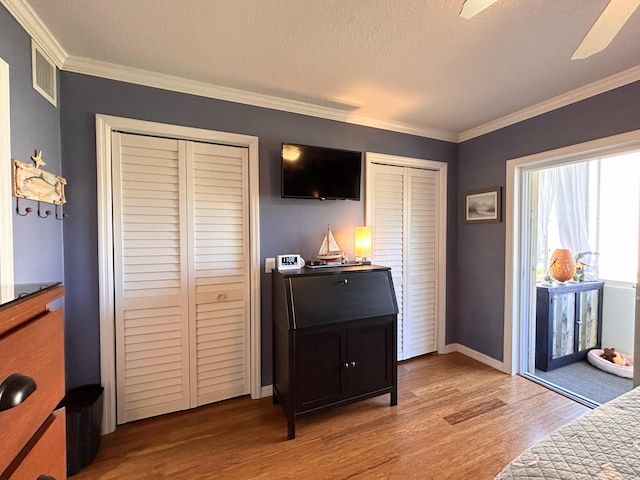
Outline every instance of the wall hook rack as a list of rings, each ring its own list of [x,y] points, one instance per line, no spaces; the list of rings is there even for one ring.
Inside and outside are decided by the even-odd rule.
[[[20,197],[16,197],[16,213],[20,216],[26,216],[34,211],[33,207],[28,207],[24,208],[24,212],[21,212],[20,205]],[[67,219],[69,215],[63,212],[63,208],[61,205],[55,204],[55,215],[53,216],[58,220],[62,220]],[[39,218],[47,218],[54,214],[51,210],[46,210],[42,211],[41,207],[41,203],[39,200],[37,203],[37,214]]]
[[[55,207],[55,218],[58,220],[63,220],[67,218],[69,214],[65,213],[61,213],[63,214],[59,215],[59,205],[56,204]],[[62,211],[62,207],[60,207],[61,212]]]
[[[16,213],[20,216],[25,216],[32,212],[34,210],[30,207],[26,207],[25,209],[25,213],[21,213],[20,210],[19,203],[20,197],[16,197]]]
[[[42,218],[46,218],[52,214],[53,212],[50,210],[46,210],[44,213],[44,215],[41,215],[41,211],[40,206],[41,202],[38,201],[38,207],[37,209],[38,217]]]

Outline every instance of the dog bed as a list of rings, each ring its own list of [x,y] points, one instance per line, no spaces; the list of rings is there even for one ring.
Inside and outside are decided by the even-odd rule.
[[[633,378],[633,367],[634,361],[633,356],[617,352],[616,353],[621,356],[625,363],[625,365],[618,365],[601,357],[604,349],[593,349],[588,352],[587,358],[590,363],[597,368],[606,372],[625,378]]]

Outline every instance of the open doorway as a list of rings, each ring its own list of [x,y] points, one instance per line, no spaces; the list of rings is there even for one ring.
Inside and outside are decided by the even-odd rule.
[[[640,152],[634,151],[599,156],[577,162],[533,169],[528,172],[531,220],[530,251],[536,263],[536,298],[535,315],[524,319],[524,329],[529,332],[527,354],[522,374],[576,397],[591,405],[599,405],[631,390],[635,306],[634,301],[638,243],[637,226],[639,222],[640,200]],[[566,252],[576,265],[575,272],[569,271],[554,277],[559,252]],[[534,318],[535,326],[527,325]]]
[[[505,371],[522,374],[589,405],[597,405],[609,399],[579,390],[576,386],[595,387],[594,392],[611,393],[616,390],[625,391],[632,388],[632,381],[596,369],[585,361],[586,353],[592,345],[588,335],[597,338],[598,346],[611,347],[633,354],[633,338],[639,336],[633,320],[637,302],[634,289],[638,270],[638,228],[640,144],[640,131],[509,161],[507,165],[507,253],[505,321]],[[565,364],[544,371],[536,365],[536,339],[538,335],[536,313],[537,290],[545,281],[550,253],[567,241],[567,233],[548,232],[550,213],[539,208],[540,203],[550,199],[549,190],[540,187],[538,172],[569,166],[581,165],[584,176],[578,193],[562,185],[561,207],[570,204],[575,195],[585,195],[585,235],[589,242],[569,245],[575,255],[586,252],[599,252],[584,262],[588,264],[586,281],[600,281],[603,285],[602,296],[596,296],[596,303],[579,300],[576,305],[557,308],[581,308],[586,305],[587,314],[597,316],[603,331],[587,329],[586,345],[581,343],[585,338],[580,325],[574,325],[575,331],[559,330],[551,335],[585,351],[582,358],[572,359],[566,365],[585,366],[596,371],[593,376],[582,376],[580,372],[569,372],[565,377],[573,381],[565,385],[557,378],[541,378],[545,375],[559,377]],[[606,162],[619,163],[618,169],[624,173],[617,183],[608,176]],[[562,284],[567,288],[587,286],[577,278]],[[614,269],[621,265],[627,266],[630,273],[624,277]],[[630,193],[632,200],[620,200],[618,193]],[[624,307],[631,311],[623,318],[617,307]],[[568,219],[556,218],[551,230]],[[632,241],[631,247],[623,247],[621,239]],[[621,158],[629,155],[629,163],[623,165]],[[633,188],[620,182],[634,180]],[[622,232],[621,226],[629,226],[631,233]],[[622,299],[618,294],[622,290],[627,299]],[[568,348],[562,355],[575,353]],[[578,312],[575,317],[579,320],[583,312]],[[623,380],[623,386],[608,386],[619,383]],[[603,383],[597,378],[604,375]]]

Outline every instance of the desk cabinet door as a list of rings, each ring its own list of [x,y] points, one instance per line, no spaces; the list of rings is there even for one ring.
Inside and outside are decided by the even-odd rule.
[[[296,328],[310,327],[361,319],[395,314],[395,305],[387,271],[373,271],[323,275],[294,278],[291,281],[292,301],[295,307]],[[366,299],[364,302],[358,299]]]
[[[344,396],[346,377],[344,373],[346,369],[344,364],[346,356],[347,342],[346,329],[341,328],[298,334],[296,358],[296,411],[304,411],[342,400]]]
[[[349,367],[347,371],[349,394],[356,395],[371,392],[391,386],[393,382],[393,369],[394,349],[393,322],[387,320],[383,322],[375,322],[361,326],[348,328],[348,359]]]

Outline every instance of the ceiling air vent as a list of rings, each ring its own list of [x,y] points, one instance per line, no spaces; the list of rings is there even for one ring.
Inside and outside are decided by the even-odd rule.
[[[33,88],[37,91],[52,104],[57,107],[57,99],[56,66],[34,41],[32,41],[32,74]]]

